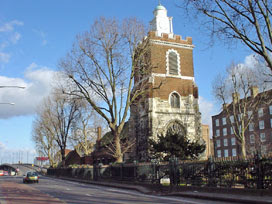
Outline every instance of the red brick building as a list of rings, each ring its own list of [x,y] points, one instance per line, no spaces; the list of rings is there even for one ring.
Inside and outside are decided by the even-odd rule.
[[[241,147],[241,143],[233,131],[241,131],[241,114],[229,114],[226,110],[232,108],[235,101],[238,103],[242,103],[242,100],[248,100],[249,103],[253,100],[260,100],[260,103],[255,106],[248,107],[244,117],[245,120],[252,118],[246,124],[244,128],[246,155],[252,155],[256,153],[267,154],[272,153],[272,90],[267,91],[259,93],[257,87],[251,87],[251,96],[241,99],[234,98],[231,104],[227,104],[219,114],[212,116],[213,135],[214,147],[214,151],[215,157],[221,157],[240,156],[242,148]],[[233,98],[234,97],[238,95],[233,94]]]

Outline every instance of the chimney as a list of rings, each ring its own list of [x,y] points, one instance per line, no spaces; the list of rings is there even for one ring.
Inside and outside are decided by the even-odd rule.
[[[234,93],[232,93],[233,104],[234,103],[235,103],[239,102],[240,98],[240,94],[236,92]]]
[[[257,96],[259,92],[259,90],[257,86],[252,86],[250,87],[251,95],[253,98]]]

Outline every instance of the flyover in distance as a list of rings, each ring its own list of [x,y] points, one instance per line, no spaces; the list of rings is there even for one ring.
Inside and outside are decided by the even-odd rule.
[[[6,164],[1,164],[0,166],[0,170],[4,170],[10,172],[10,171],[14,171],[14,173],[17,168],[19,169],[18,175],[21,176],[25,174],[27,173],[25,172],[32,171],[39,171],[40,169],[40,167],[36,166],[32,166],[32,164],[12,164],[4,163]]]

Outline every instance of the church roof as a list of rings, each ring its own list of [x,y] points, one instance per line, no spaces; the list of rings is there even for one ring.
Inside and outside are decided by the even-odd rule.
[[[166,10],[166,8],[159,3],[159,5],[154,9],[157,10]]]

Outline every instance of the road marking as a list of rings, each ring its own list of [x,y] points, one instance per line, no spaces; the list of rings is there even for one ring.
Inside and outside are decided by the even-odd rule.
[[[153,198],[167,200],[180,202],[182,202],[180,201],[189,203],[194,204],[200,204],[200,202],[196,202],[187,200],[174,198],[166,197],[159,196],[149,195],[144,194],[136,192],[129,191],[117,189],[115,189],[111,188],[113,189],[108,189],[108,191],[117,192],[119,192],[120,194],[120,192],[129,194],[134,195],[138,195],[149,198]]]

